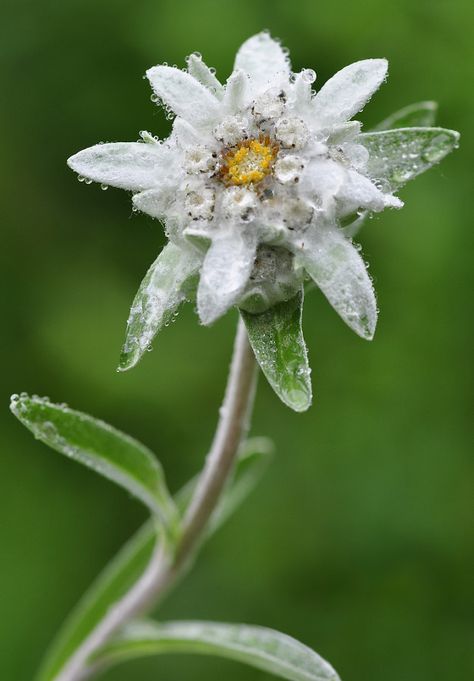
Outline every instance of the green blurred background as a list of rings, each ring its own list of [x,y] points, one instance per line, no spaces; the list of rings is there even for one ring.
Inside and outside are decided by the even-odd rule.
[[[233,312],[210,329],[201,328],[190,305],[162,335],[138,368],[125,375],[115,372],[129,305],[144,272],[164,242],[159,224],[132,212],[127,193],[79,184],[64,162],[69,155],[96,142],[134,140],[141,128],[165,136],[170,124],[150,100],[150,89],[142,77],[147,67],[165,61],[182,65],[186,54],[198,49],[225,80],[238,45],[251,34],[268,27],[290,49],[294,68],[314,67],[320,84],[340,67],[360,58],[386,56],[391,62],[390,78],[362,115],[367,127],[409,102],[434,98],[440,102],[440,123],[463,132],[461,149],[401,192],[407,207],[369,221],[360,237],[375,280],[381,312],[376,339],[369,344],[354,336],[317,292],[305,302],[305,331],[313,367],[315,405],[306,415],[296,415],[285,409],[261,380],[252,433],[272,435],[278,454],[257,492],[205,549],[194,571],[161,609],[165,618],[203,618],[264,624],[294,635],[330,659],[345,681],[425,681],[472,678],[473,467],[468,444],[472,438],[469,406],[472,267],[472,138],[468,133],[473,117],[473,4],[467,0],[379,2],[252,1],[116,0],[6,0],[0,30],[1,63],[5,69],[0,120],[2,135],[2,332],[1,429],[2,437],[0,678],[10,681],[29,681],[42,654],[62,620],[97,573],[146,516],[140,505],[109,483],[52,452],[34,440],[7,411],[9,394],[23,390],[46,395],[103,418],[141,439],[159,454],[173,490],[198,470],[211,437],[225,380],[236,316]],[[170,657],[133,662],[109,672],[106,681],[202,679],[264,681],[266,674],[215,659]]]

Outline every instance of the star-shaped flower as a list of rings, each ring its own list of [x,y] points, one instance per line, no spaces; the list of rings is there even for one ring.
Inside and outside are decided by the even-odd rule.
[[[196,52],[187,58],[187,70],[157,65],[146,72],[154,92],[153,98],[175,117],[170,136],[163,142],[142,131],[142,142],[99,144],[72,156],[67,163],[83,178],[132,191],[135,208],[163,222],[169,242],[148,272],[132,307],[121,367],[134,366],[161,327],[186,297],[193,296],[193,284],[197,283],[197,310],[202,323],[210,324],[236,304],[241,310],[249,328],[267,318],[275,331],[275,314],[283,312],[286,301],[302,300],[300,293],[304,281],[311,278],[346,323],[359,335],[370,340],[375,332],[377,312],[374,290],[363,259],[350,237],[367,214],[404,205],[394,193],[400,186],[441,159],[457,144],[458,134],[444,129],[424,127],[432,123],[433,107],[429,102],[405,109],[389,121],[396,130],[363,134],[360,123],[352,120],[387,77],[386,59],[365,59],[340,70],[316,94],[312,87],[317,75],[309,68],[293,74],[286,51],[265,32],[246,40],[237,53],[234,69],[224,86]]]

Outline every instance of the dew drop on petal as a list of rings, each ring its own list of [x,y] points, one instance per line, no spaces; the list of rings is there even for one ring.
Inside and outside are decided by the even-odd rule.
[[[305,82],[310,83],[314,83],[316,79],[316,72],[312,69],[307,68],[302,71],[302,77]]]

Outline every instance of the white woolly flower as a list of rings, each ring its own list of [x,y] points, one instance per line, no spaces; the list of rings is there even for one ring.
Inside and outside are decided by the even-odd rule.
[[[142,134],[143,142],[100,144],[73,155],[67,162],[81,177],[131,191],[135,208],[163,221],[170,241],[186,256],[186,273],[199,272],[197,307],[201,322],[209,325],[235,304],[250,312],[260,312],[295,295],[308,275],[318,286],[335,309],[354,331],[368,340],[374,335],[377,313],[373,287],[362,258],[340,225],[358,215],[403,205],[391,192],[402,183],[380,182],[385,173],[379,171],[383,156],[371,157],[371,146],[363,137],[360,124],[349,120],[358,113],[387,77],[386,59],[366,59],[342,69],[315,94],[312,87],[316,74],[308,68],[294,75],[284,49],[265,32],[246,40],[237,53],[234,70],[223,86],[197,53],[188,58],[186,71],[167,66],[156,66],[146,71],[157,101],[176,116],[170,136],[161,143],[149,134]]]

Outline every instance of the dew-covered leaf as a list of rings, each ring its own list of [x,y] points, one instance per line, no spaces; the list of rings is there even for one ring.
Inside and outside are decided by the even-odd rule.
[[[96,579],[67,618],[51,645],[34,681],[53,681],[78,649],[116,604],[117,605],[144,573],[157,549],[158,538],[152,521],[148,521],[119,552]]]
[[[261,314],[253,314],[240,310],[247,329],[249,340],[261,369],[275,392],[286,405],[298,412],[304,411],[309,408],[312,398],[310,371],[306,347],[303,336],[302,327],[303,291],[288,301],[277,304]]]
[[[145,572],[152,556],[158,549],[158,538],[153,521],[148,521],[127,543],[112,560],[93,583],[67,618],[49,649],[35,681],[52,681],[79,647],[103,619]],[[223,498],[210,520],[209,535],[217,530],[255,486],[266,469],[273,449],[271,441],[266,438],[251,438],[242,445],[232,480],[224,494]],[[197,476],[177,493],[174,499],[179,510],[184,512],[195,489],[198,480]]]
[[[163,326],[169,323],[179,306],[186,298],[185,285],[199,269],[199,261],[193,251],[180,248],[169,242],[164,248],[156,260],[151,266],[141,284],[132,305],[127,325],[126,337],[122,350],[120,359],[119,370],[124,371],[134,367],[149,348],[155,336]]]
[[[256,437],[245,441],[240,448],[233,475],[224,491],[220,502],[211,516],[208,527],[208,535],[212,534],[221,527],[257,485],[266,470],[273,452],[273,443],[268,438]],[[196,476],[185,485],[178,493],[175,498],[176,504],[183,515],[191,500],[200,476]]]
[[[442,160],[449,153],[458,146],[459,138],[459,133],[451,130],[440,128],[421,128],[406,128],[361,134],[358,139],[369,150],[369,157],[367,172],[372,179],[388,184],[388,188],[393,191]]]
[[[12,396],[11,409],[14,415],[40,440],[56,451],[84,465],[114,482],[142,501],[152,512],[160,517],[166,522],[174,517],[174,504],[167,490],[161,466],[151,451],[135,439],[121,432],[104,422],[60,404],[53,404],[48,399],[24,394]]]
[[[438,107],[437,103],[433,101],[423,101],[405,107],[401,109],[389,116],[374,127],[374,131],[388,130],[397,128],[418,127],[429,127],[434,126]]]
[[[274,630],[263,627],[238,624],[229,624],[210,622],[171,622],[162,624],[149,621],[133,622],[125,628],[120,635],[102,648],[93,658],[98,667],[107,666],[127,659],[166,653],[188,653],[212,655],[237,661],[291,681],[339,681],[339,677],[331,665],[311,649],[293,638]]]

